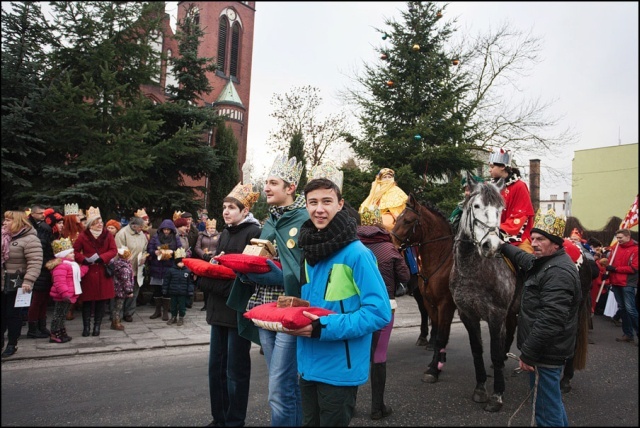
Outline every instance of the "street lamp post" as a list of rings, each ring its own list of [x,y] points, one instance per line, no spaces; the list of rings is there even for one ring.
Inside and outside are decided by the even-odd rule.
[[[208,203],[209,183],[209,178],[207,173],[205,176],[205,186],[204,205],[204,209],[208,209],[207,203]],[[211,128],[208,133],[208,145],[211,146],[213,131]]]

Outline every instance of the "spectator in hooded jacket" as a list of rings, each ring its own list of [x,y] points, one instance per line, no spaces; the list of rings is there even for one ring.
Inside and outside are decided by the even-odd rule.
[[[33,285],[40,274],[42,266],[43,249],[35,229],[30,222],[25,212],[19,210],[5,211],[2,229],[1,253],[2,257],[1,262],[3,275],[0,277],[2,281],[2,291],[0,295],[0,306],[2,337],[1,348],[4,348],[4,334],[8,331],[8,343],[1,355],[2,359],[9,357],[15,354],[22,327],[21,308],[15,308],[15,302],[18,288],[10,292],[4,289],[13,285],[5,281],[17,281],[17,278],[8,278],[9,275],[15,275],[19,273],[22,279],[22,291],[26,293],[32,292]]]
[[[182,247],[181,242],[177,235],[177,231],[173,221],[170,219],[164,219],[161,223],[156,232],[151,238],[147,248],[150,271],[150,284],[153,290],[153,297],[155,301],[155,312],[150,317],[150,319],[155,319],[161,316],[163,321],[168,321],[171,299],[167,296],[163,296],[162,288],[165,272],[173,266],[173,252],[177,249]]]

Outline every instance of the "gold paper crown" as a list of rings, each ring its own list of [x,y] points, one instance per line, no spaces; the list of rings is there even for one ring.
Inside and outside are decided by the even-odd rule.
[[[145,210],[143,209],[138,209],[134,214],[135,217],[143,218],[146,217],[148,218],[148,216]]]
[[[566,220],[556,215],[553,209],[550,209],[543,215],[540,208],[538,210],[535,217],[533,228],[541,230],[551,235],[561,238],[563,237],[564,231],[566,224]]]
[[[92,205],[87,211],[87,220],[94,218],[97,218],[101,217],[100,211],[99,207],[95,207],[95,209]]]
[[[211,227],[216,228],[217,226],[217,221],[214,219],[207,219],[205,222],[206,229]]]
[[[328,161],[323,164],[316,165],[311,168],[310,175],[311,179],[324,178],[328,179],[335,183],[339,188],[342,192],[343,177],[343,173],[332,161]]]
[[[269,172],[267,177],[273,176],[277,177],[290,184],[298,184],[302,173],[303,167],[302,162],[296,163],[296,157],[294,156],[289,159],[284,155],[277,156]]]
[[[184,212],[182,211],[174,211],[174,213],[172,219],[174,221],[181,217]]]
[[[118,249],[118,253],[119,257],[125,260],[129,259],[131,255],[131,251],[129,250],[127,246],[123,246],[119,248]]]
[[[360,213],[361,221],[361,225],[365,226],[370,225],[383,225],[382,217],[380,211],[377,207],[373,207],[373,209],[371,209],[364,207]]]
[[[70,215],[79,215],[80,211],[77,203],[73,203],[75,204],[65,204],[64,207],[64,214],[65,216]]]
[[[227,196],[234,198],[243,204],[245,208],[247,208],[250,210],[254,203],[258,200],[259,196],[258,192],[253,191],[253,187],[251,183],[246,184],[238,183]]]
[[[183,248],[179,248],[175,250],[174,254],[174,258],[177,259],[181,259],[186,257],[186,250]]]
[[[54,240],[51,245],[54,255],[66,250],[73,248],[72,241],[68,238],[60,238],[62,239]]]

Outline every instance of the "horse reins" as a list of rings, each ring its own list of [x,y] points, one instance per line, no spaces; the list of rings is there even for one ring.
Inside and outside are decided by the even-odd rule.
[[[489,235],[493,233],[500,237],[499,226],[492,227],[478,219],[473,214],[473,209],[467,209],[467,215],[468,219],[466,223],[470,223],[470,227],[471,239],[455,238],[455,241],[470,242],[477,246]],[[486,230],[486,232],[478,242],[475,237],[474,231],[477,224],[483,226]]]

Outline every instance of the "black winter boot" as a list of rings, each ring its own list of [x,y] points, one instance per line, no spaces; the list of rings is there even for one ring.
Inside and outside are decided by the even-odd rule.
[[[69,336],[66,331],[66,328],[63,327],[60,331],[61,332],[61,336],[64,343],[68,342],[72,340],[72,337]]]
[[[394,412],[391,407],[384,404],[384,393],[386,381],[386,362],[384,363],[372,363],[370,372],[371,382],[371,398],[372,396],[371,412],[370,416],[372,420],[378,420],[390,415]]]
[[[105,301],[96,301],[95,305],[94,316],[94,326],[92,336],[99,336],[100,334],[101,323],[105,312]]]
[[[83,328],[82,335],[83,337],[87,337],[90,336],[90,330],[91,308],[91,303],[93,302],[83,302],[82,309]]]
[[[50,330],[48,330],[46,325],[47,323],[46,317],[45,319],[42,319],[38,320],[38,328],[40,332],[47,335],[47,337],[51,334]]]
[[[160,297],[156,297],[154,298],[155,304],[155,312],[148,318],[152,319],[156,319],[162,315],[162,298]]]
[[[164,321],[168,321],[169,319],[170,310],[171,298],[164,298],[163,296],[162,301],[162,320]]]
[[[50,334],[43,334],[38,328],[38,322],[28,322],[28,327],[27,338],[49,338]]]

